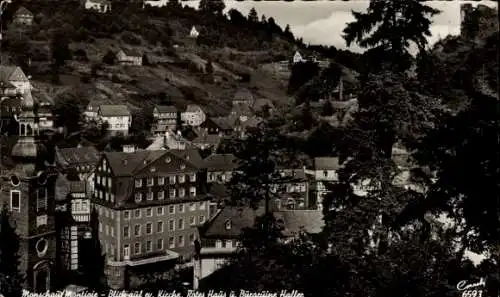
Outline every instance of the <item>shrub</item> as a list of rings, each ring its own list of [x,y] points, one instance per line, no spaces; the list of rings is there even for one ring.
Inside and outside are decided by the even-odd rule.
[[[142,42],[140,38],[137,37],[134,33],[127,31],[122,34],[121,39],[126,43],[130,45],[134,45],[136,46],[141,45]]]

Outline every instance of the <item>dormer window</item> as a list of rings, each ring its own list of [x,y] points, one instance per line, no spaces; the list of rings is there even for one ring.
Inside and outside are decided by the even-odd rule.
[[[230,219],[227,219],[225,222],[225,228],[226,230],[230,230],[232,227],[232,223]]]

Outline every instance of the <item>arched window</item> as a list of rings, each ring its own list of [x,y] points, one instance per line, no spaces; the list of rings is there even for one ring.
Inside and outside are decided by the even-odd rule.
[[[27,136],[32,136],[33,131],[31,127],[32,126],[28,124],[27,126],[26,133]]]
[[[25,126],[24,124],[20,124],[20,136],[24,136],[26,132],[25,130]]]

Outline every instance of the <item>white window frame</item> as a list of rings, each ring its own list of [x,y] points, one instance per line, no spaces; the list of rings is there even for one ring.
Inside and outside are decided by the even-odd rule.
[[[164,231],[164,222],[162,221],[158,221],[156,227],[157,231],[156,229],[157,233],[163,233]],[[161,226],[161,228],[158,227]]]
[[[11,211],[15,211],[20,212],[21,210],[21,192],[18,190],[11,190],[10,193],[10,207]],[[18,207],[14,208],[13,205],[13,195],[14,193],[18,194]]]
[[[153,234],[153,226],[152,222],[147,222],[146,225],[146,235],[150,235]],[[148,226],[150,227],[148,232]]]

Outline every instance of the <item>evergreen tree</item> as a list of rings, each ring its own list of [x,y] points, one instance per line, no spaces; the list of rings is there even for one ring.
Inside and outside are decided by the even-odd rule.
[[[409,0],[385,1],[371,0],[367,12],[352,12],[356,20],[348,24],[344,31],[344,38],[348,47],[354,42],[358,43],[362,48],[376,48],[389,53],[383,62],[389,62],[399,70],[405,70],[409,68],[411,57],[409,50],[411,43],[416,44],[420,51],[424,51],[428,42],[426,38],[431,35],[430,31],[431,17],[440,12],[428,6],[422,2],[417,0]]]
[[[181,5],[180,0],[169,0],[167,4],[167,8],[172,9],[178,9],[182,7],[182,3]]]
[[[7,297],[22,297],[22,284],[24,281],[24,276],[19,272],[20,260],[20,256],[19,252],[20,244],[20,239],[10,221],[10,215],[7,204],[4,204],[0,215],[0,293]]]
[[[267,20],[265,15],[263,14],[261,18],[261,23],[265,25],[266,23],[267,25]]]
[[[283,33],[285,37],[291,39],[289,40],[294,40],[295,38],[292,32],[291,31],[290,25],[288,23]]]
[[[88,247],[86,250],[86,257],[87,261],[85,263],[84,272],[87,282],[87,287],[92,291],[97,292],[101,292],[106,289],[106,278],[104,273],[106,256],[103,252],[99,238],[99,220],[97,210],[93,207],[91,214],[90,222],[91,228],[91,232],[92,236],[89,243]]]
[[[258,23],[259,19],[258,20],[258,15],[256,9],[253,7],[249,12],[248,17],[248,21],[252,23]]]
[[[223,0],[200,0],[199,7],[199,9],[201,12],[209,14],[222,15],[223,11],[225,8],[225,4]]]
[[[279,196],[274,192],[275,186],[289,179],[289,177],[282,177],[277,167],[281,164],[293,165],[293,158],[285,136],[280,133],[280,127],[284,124],[283,119],[277,118],[269,118],[259,124],[257,128],[248,130],[245,139],[234,139],[231,145],[235,155],[239,160],[239,167],[238,171],[234,173],[230,182],[229,187],[233,204],[242,206],[249,205],[254,208],[259,208],[263,203],[266,209],[266,214],[270,209],[270,200]]]

